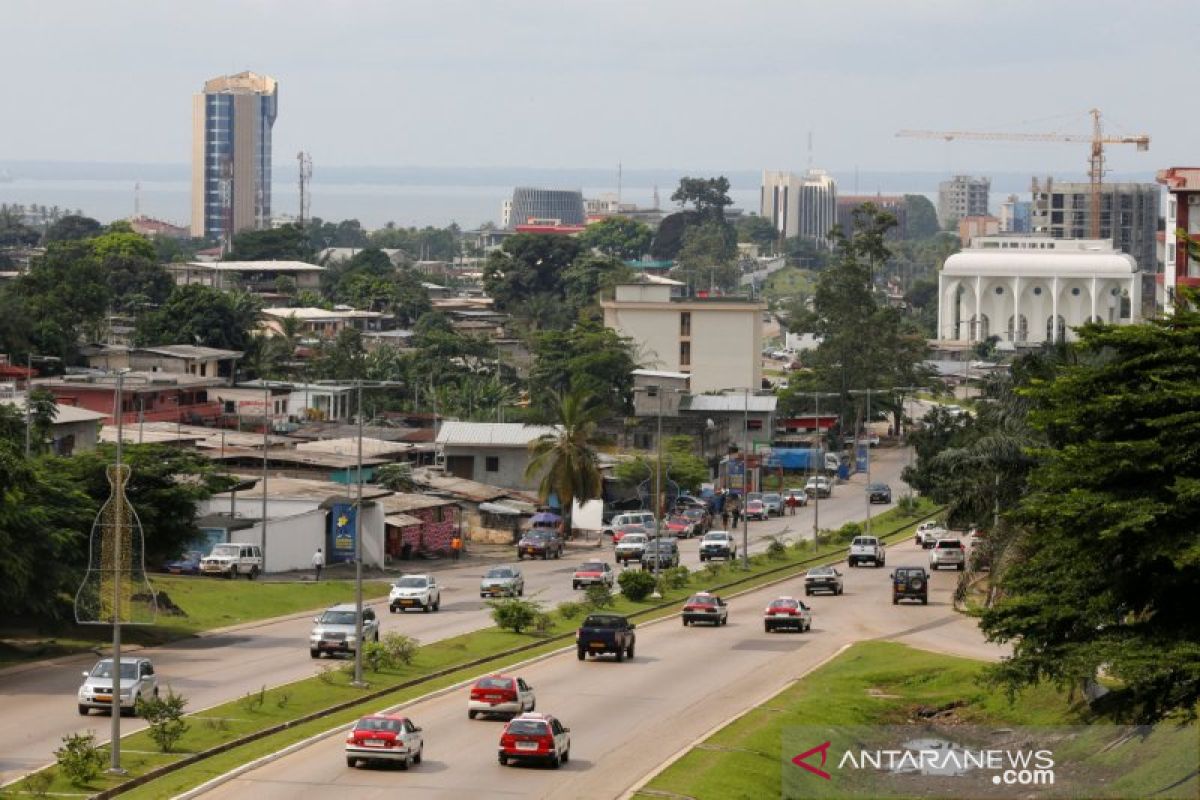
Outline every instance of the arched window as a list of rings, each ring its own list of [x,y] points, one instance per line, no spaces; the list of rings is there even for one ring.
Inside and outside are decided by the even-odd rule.
[[[1016,342],[1023,342],[1028,340],[1028,325],[1026,315],[1020,315],[1019,321],[1010,315],[1007,325],[1007,337],[1009,341]],[[1014,325],[1016,325],[1016,329],[1014,331]]]
[[[1055,318],[1052,316],[1047,318],[1046,325],[1046,340],[1049,341],[1055,340],[1060,342],[1065,340],[1066,328],[1065,318],[1060,314],[1057,318],[1057,337],[1054,330]]]

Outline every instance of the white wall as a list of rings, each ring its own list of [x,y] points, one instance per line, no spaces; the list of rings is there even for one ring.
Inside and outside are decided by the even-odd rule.
[[[598,531],[603,528],[602,514],[603,508],[603,500],[594,500],[581,504],[576,499],[573,503],[572,520],[572,528],[576,530]]]

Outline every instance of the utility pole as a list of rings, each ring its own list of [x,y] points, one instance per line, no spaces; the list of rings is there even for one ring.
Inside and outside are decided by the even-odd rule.
[[[902,387],[892,387],[892,392],[899,395],[900,426],[898,426],[896,432],[898,436],[901,434],[900,427],[904,427],[904,431],[905,447],[907,452],[906,457],[906,466],[911,467],[913,450],[907,439],[907,426],[903,426],[904,421],[906,417],[904,402],[905,393],[914,392],[918,391],[927,387],[909,386]],[[906,483],[906,496],[912,498],[912,487]]]
[[[837,396],[837,393],[823,392],[813,392],[815,409],[816,442],[818,447],[814,449],[818,452],[821,459],[819,467],[814,469],[814,474],[819,475],[825,471],[824,459],[825,455],[824,448],[820,446],[823,440],[821,426],[819,401],[822,396]],[[818,544],[819,524],[820,491],[819,481],[814,493],[813,541],[815,550]]]
[[[263,447],[262,480],[261,525],[261,548],[263,573],[267,571],[268,564],[267,553],[268,517],[268,481],[269,417],[270,387],[266,379],[262,378],[264,391],[263,412]]]
[[[743,454],[743,495],[742,518],[743,525],[742,560],[744,569],[749,569],[748,537],[748,518],[746,514],[746,499],[749,493],[749,450],[750,446],[749,441],[748,409],[750,392],[750,387],[744,389],[744,420],[743,443],[744,447]]]
[[[655,495],[654,504],[655,532],[655,554],[654,565],[655,589],[651,596],[656,599],[662,599],[658,587],[658,583],[661,555],[661,538],[663,502],[662,489],[662,406],[664,391],[662,386],[654,386],[647,389],[657,395],[658,405],[656,439]]]
[[[125,774],[120,761],[121,673],[121,568],[120,555],[124,552],[122,540],[124,514],[120,514],[118,524],[113,526],[113,540],[114,567],[112,571],[113,593],[112,601],[113,607],[113,677],[110,740],[111,755],[109,772],[113,774]],[[123,454],[123,388],[124,372],[117,372],[115,390],[117,426],[116,459],[114,492],[123,492],[122,460]]]
[[[871,474],[871,459],[869,451],[869,441],[868,439],[866,463],[866,488],[864,494],[866,501],[866,523],[865,532],[870,535],[872,528],[872,507],[870,496]],[[865,394],[867,399],[866,406],[866,415],[863,426],[870,424],[871,418],[871,396],[874,390],[869,388],[864,390],[848,390],[850,395]],[[854,456],[856,460],[860,439],[860,433],[857,427],[854,436]]]
[[[362,522],[363,468],[362,464],[363,430],[362,379],[356,379],[357,397],[357,480],[355,511],[355,555],[356,599],[356,640],[353,685],[360,687],[365,686],[362,675],[363,653],[363,600],[362,577]]]

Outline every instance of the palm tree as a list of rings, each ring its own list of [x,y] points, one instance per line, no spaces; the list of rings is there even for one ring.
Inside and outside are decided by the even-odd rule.
[[[544,503],[555,493],[563,509],[565,535],[571,532],[573,501],[585,502],[601,498],[602,481],[595,445],[596,425],[606,411],[594,395],[576,389],[566,394],[555,392],[551,394],[550,403],[557,430],[542,435],[530,443],[529,447],[532,457],[525,471],[526,480],[540,476],[538,491],[540,500]]]

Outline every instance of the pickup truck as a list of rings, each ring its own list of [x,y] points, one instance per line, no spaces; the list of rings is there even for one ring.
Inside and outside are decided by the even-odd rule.
[[[609,653],[615,654],[617,662],[634,657],[635,643],[635,625],[622,616],[610,614],[592,614],[587,617],[577,632],[577,659],[583,661],[589,653],[594,656]]]
[[[848,565],[853,568],[866,561],[870,561],[876,567],[883,567],[885,563],[885,551],[877,537],[871,536],[859,536],[852,539],[848,559]]]

